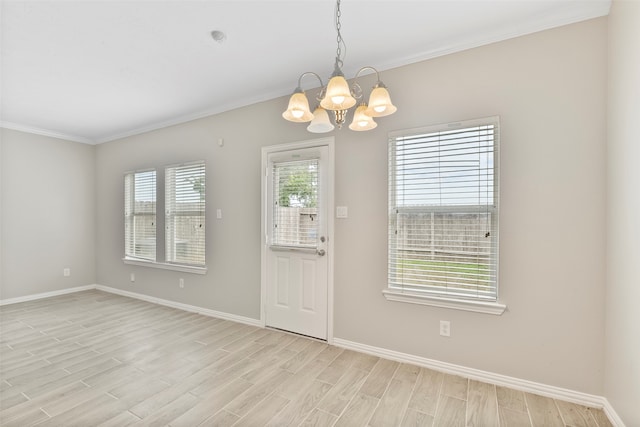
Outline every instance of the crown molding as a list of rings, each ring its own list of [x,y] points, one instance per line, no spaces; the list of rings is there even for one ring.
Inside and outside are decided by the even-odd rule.
[[[292,91],[283,89],[284,90],[275,91],[232,103],[224,104],[214,107],[202,110],[189,114],[179,116],[171,119],[153,123],[142,127],[138,127],[125,132],[109,135],[95,140],[94,144],[100,144],[150,132],[169,127],[186,123],[200,119],[256,104],[262,102],[269,101],[284,96],[289,96]]]
[[[50,137],[64,140],[92,145],[96,145],[96,141],[85,137],[57,132],[46,129],[25,125],[4,121],[0,121],[0,128],[2,128]]]
[[[589,9],[583,10],[579,13],[565,14],[560,14],[524,23],[519,23],[510,29],[500,29],[496,31],[492,30],[464,39],[455,40],[448,44],[413,55],[386,62],[379,63],[377,68],[381,71],[404,66],[440,57],[459,52],[508,40],[589,20],[609,15],[612,2],[593,1],[588,3]]]

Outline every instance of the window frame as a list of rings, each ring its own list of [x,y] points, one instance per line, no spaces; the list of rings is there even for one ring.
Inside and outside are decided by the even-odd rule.
[[[499,220],[500,127],[499,116],[493,116],[484,118],[430,126],[426,127],[397,131],[389,133],[388,186],[388,226],[391,227],[398,214],[411,212],[428,214],[457,213],[463,214],[476,213],[481,213],[481,206],[491,218],[491,228],[493,232],[491,244],[496,257],[489,262],[495,264],[495,298],[481,298],[464,295],[455,296],[429,289],[424,285],[415,285],[413,289],[424,287],[418,290],[407,289],[403,287],[391,282],[392,271],[391,255],[396,253],[396,241],[388,230],[388,257],[387,263],[388,277],[387,287],[383,290],[383,294],[387,300],[401,302],[433,306],[500,315],[506,310],[506,305],[499,301],[499,289],[498,284],[499,262],[498,238]],[[493,204],[453,205],[396,206],[396,178],[397,180],[395,149],[397,140],[415,135],[424,135],[470,128],[484,125],[494,125],[495,129],[493,137]]]
[[[157,171],[154,169],[144,169],[125,173],[124,177],[125,195],[125,207],[124,211],[125,231],[125,258],[141,262],[157,262],[157,245],[158,241],[157,210],[158,203],[157,192]],[[153,217],[153,224],[155,228],[153,239],[153,258],[147,258],[133,253],[129,253],[128,241],[133,239],[133,246],[136,246],[135,232],[136,218]],[[153,201],[154,212],[136,212],[136,196],[137,192],[136,181],[137,174],[145,174],[153,172],[153,177],[152,181],[154,186],[153,191]],[[127,225],[129,225],[131,236],[127,236]],[[127,195],[132,198],[128,199]],[[131,178],[131,182],[127,181]]]
[[[290,160],[279,162],[274,162],[270,171],[273,177],[271,188],[275,203],[272,207],[272,221],[270,233],[270,247],[275,248],[314,252],[319,248],[317,239],[320,228],[319,221],[312,219],[318,216],[317,206],[319,190],[319,158],[314,158]],[[292,174],[285,170],[291,167],[300,167],[309,174],[312,201],[314,206],[284,206],[295,209],[295,215],[290,218],[283,217],[279,201],[281,194],[283,180],[297,175],[298,170]],[[308,215],[313,223],[312,228],[300,221],[300,217]],[[296,236],[295,241],[290,240],[292,236]],[[300,236],[307,234],[306,239]],[[306,243],[301,240],[306,240]]]
[[[203,275],[207,273],[208,269],[206,265],[206,248],[207,242],[206,223],[205,226],[205,241],[204,245],[205,255],[205,264],[199,265],[184,264],[167,261],[165,242],[167,235],[167,231],[165,223],[165,213],[167,204],[165,199],[166,181],[166,168],[192,164],[197,164],[202,163],[205,167],[205,182],[206,180],[206,160],[192,161],[194,162],[168,165],[125,172],[124,179],[126,184],[126,176],[131,174],[154,171],[156,176],[156,188],[155,215],[156,219],[155,223],[156,229],[155,243],[156,249],[154,260],[136,257],[128,255],[125,248],[125,254],[122,260],[124,264],[197,274]],[[123,219],[126,227],[126,210],[124,210]],[[126,192],[122,200],[126,204]],[[206,191],[204,203],[206,213]],[[159,174],[158,171],[165,171],[165,174]]]
[[[205,161],[193,161],[195,162],[184,163],[173,165],[168,165],[164,167],[164,185],[165,197],[164,201],[165,223],[164,229],[165,245],[165,263],[168,264],[191,268],[202,268],[206,267],[206,165]],[[169,199],[171,193],[177,197],[177,184],[172,193],[168,177],[171,169],[175,171],[190,168],[195,170],[201,167],[204,180],[204,199],[197,203],[203,209],[185,211],[177,210],[174,205]],[[169,260],[169,258],[177,258],[176,252],[177,252],[176,232],[175,225],[169,223],[180,217],[188,217],[191,216],[202,216],[203,220],[201,226],[205,236],[201,250],[202,256],[204,260],[202,264],[181,262],[173,260]]]

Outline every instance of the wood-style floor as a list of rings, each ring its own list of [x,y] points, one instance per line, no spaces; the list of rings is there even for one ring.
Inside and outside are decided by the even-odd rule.
[[[1,348],[0,353],[0,426],[126,426],[130,425],[211,426],[286,426],[290,425],[349,426],[611,426],[602,411],[471,380],[340,348],[289,334],[200,315],[98,291],[88,291],[0,307]]]

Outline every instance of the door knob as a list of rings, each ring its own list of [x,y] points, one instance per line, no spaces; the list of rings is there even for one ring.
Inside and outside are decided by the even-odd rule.
[[[318,251],[317,249],[317,254],[320,256],[324,256],[326,252],[325,251],[324,249],[319,249]]]

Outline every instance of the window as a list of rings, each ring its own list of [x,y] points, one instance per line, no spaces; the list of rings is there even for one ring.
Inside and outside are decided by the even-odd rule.
[[[273,163],[273,192],[274,196],[272,242],[276,246],[286,246],[302,248],[316,248],[319,222],[317,205],[318,197],[318,159],[296,161],[279,163]]]
[[[125,175],[125,256],[136,259],[155,261],[156,257],[156,172],[152,170],[130,173]]]
[[[191,163],[164,167],[164,177],[156,178],[156,170],[137,171],[125,174],[125,252],[124,263],[201,274],[206,274],[205,255],[205,161]],[[157,217],[157,211],[164,211],[166,215]],[[157,202],[156,195],[157,191],[163,196]]]
[[[389,142],[389,186],[388,289],[384,292],[388,299],[489,312],[500,315],[505,307],[498,303],[498,198],[499,120],[495,117],[391,134]],[[478,308],[483,305],[488,309]]]
[[[166,232],[165,241],[166,262],[200,266],[205,266],[205,164],[200,162],[194,164],[169,167],[165,169],[165,226]]]

